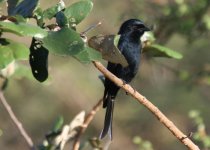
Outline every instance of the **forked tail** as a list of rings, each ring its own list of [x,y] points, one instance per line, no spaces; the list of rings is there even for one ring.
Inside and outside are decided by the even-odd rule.
[[[107,104],[106,109],[106,113],[104,123],[104,127],[100,135],[100,139],[104,138],[107,134],[108,133],[111,140],[112,140],[112,122],[113,118],[114,104],[114,99],[111,98],[111,96],[107,96],[105,101],[106,101]]]

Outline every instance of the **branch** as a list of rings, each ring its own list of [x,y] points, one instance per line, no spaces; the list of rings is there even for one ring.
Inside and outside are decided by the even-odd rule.
[[[0,100],[4,107],[8,113],[13,122],[16,126],[18,129],[20,133],[23,137],[27,143],[30,149],[34,150],[35,148],[33,143],[31,139],[23,127],[21,123],[17,118],[12,110],[10,106],[7,102],[6,97],[5,99],[4,95],[2,91],[0,91]]]
[[[96,62],[94,61],[93,63],[98,70],[117,85],[123,89],[133,97],[140,103],[145,106],[148,110],[152,112],[163,125],[168,128],[177,139],[181,142],[190,150],[200,150],[198,146],[194,144],[191,140],[176,127],[173,122],[168,119],[158,108],[142,95],[133,89],[129,84],[125,84],[122,80],[118,78],[106,69],[100,62]]]
[[[81,136],[85,131],[90,123],[93,119],[93,118],[98,110],[99,110],[101,105],[102,105],[103,99],[100,99],[97,103],[92,109],[86,117],[82,126],[78,132],[77,137],[76,135],[75,141],[73,146],[73,150],[78,150],[80,146],[80,140]]]

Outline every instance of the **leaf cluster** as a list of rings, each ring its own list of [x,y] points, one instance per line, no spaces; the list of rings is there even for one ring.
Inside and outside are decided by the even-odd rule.
[[[1,17],[0,26],[1,39],[0,40],[1,44],[0,51],[0,69],[3,69],[13,61],[20,60],[26,60],[30,55],[29,60],[34,77],[41,82],[46,80],[48,76],[48,52],[53,53],[57,55],[64,56],[72,56],[79,60],[79,61],[87,63],[94,60],[99,60],[101,57],[100,53],[94,50],[87,45],[83,40],[80,35],[76,30],[76,26],[84,19],[85,19],[92,9],[93,5],[92,1],[86,0],[82,0],[74,3],[66,8],[64,1],[61,0],[58,4],[44,10],[39,6],[39,0],[34,0],[30,1],[28,0],[24,0],[20,1],[16,0],[11,1],[9,0],[7,9],[8,15]],[[29,49],[24,45],[2,37],[6,32],[8,32],[20,36],[27,36],[32,37],[31,45]],[[38,25],[32,25],[27,22],[31,19],[35,19]],[[51,19],[55,18],[55,22],[51,24],[47,25],[46,22]]]
[[[78,33],[76,29],[78,24],[88,16],[93,7],[93,2],[89,0],[81,0],[66,7],[65,3],[62,0],[54,6],[43,10],[40,6],[38,0],[31,0],[33,1],[25,0],[20,1],[18,0],[9,0],[7,9],[8,15],[2,16],[0,23],[1,44],[0,51],[1,56],[0,65],[0,69],[3,69],[12,62],[18,60],[29,60],[33,76],[39,81],[42,82],[48,78],[48,55],[51,53],[61,56],[71,56],[77,59],[81,62],[86,63],[97,60],[104,59],[114,63],[121,63],[125,68],[128,64],[126,60],[117,47],[120,35],[100,35],[92,37],[87,44],[82,37],[82,33]],[[144,52],[150,57],[166,57],[170,58],[181,59],[182,55],[168,48],[154,43],[155,39],[152,33],[146,33],[143,38],[144,48],[143,52]],[[27,36],[32,37],[31,45],[29,49],[24,45],[2,37],[7,32],[20,36]],[[28,24],[29,19],[35,19],[36,25]],[[50,19],[54,23],[47,24]],[[93,49],[99,50],[97,52]]]

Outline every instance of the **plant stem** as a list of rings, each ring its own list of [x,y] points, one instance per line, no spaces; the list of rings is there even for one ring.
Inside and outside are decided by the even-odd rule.
[[[35,148],[33,143],[30,137],[25,130],[22,125],[22,124],[17,118],[12,110],[10,105],[8,103],[3,93],[3,91],[0,91],[0,100],[4,107],[8,113],[13,122],[16,126],[20,133],[23,137],[27,143],[30,149],[34,150]]]
[[[95,105],[85,118],[83,125],[78,132],[78,133],[74,142],[73,149],[74,150],[78,150],[80,145],[80,138],[82,134],[83,134],[90,123],[93,119],[96,113],[100,108],[102,104],[103,100],[104,99],[100,99]]]

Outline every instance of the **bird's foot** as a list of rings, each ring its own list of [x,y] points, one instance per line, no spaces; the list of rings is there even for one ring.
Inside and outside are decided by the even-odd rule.
[[[126,85],[127,83],[125,80],[121,79],[123,83],[122,86]]]

